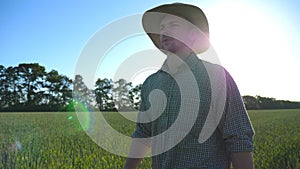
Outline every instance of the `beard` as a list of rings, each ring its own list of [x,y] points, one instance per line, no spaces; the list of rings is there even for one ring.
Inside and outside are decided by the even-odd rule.
[[[176,37],[172,37],[165,35],[161,35],[160,37],[161,45],[161,49],[163,49],[164,50],[175,54],[184,49],[187,49],[187,45],[183,42],[181,40],[174,38]]]

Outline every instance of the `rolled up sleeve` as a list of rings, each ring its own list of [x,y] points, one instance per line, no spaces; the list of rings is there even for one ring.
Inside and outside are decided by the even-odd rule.
[[[254,150],[254,130],[244,105],[242,98],[240,94],[237,86],[233,79],[227,71],[226,74],[226,78],[227,92],[225,112],[224,113],[219,126],[226,146],[226,150],[231,153],[234,152],[249,152]]]

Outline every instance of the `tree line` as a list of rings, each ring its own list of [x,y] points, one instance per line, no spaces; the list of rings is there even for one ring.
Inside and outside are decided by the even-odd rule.
[[[11,66],[7,68],[0,64],[0,111],[10,111],[14,112],[19,111],[70,111],[86,109],[92,111],[98,109],[102,111],[130,111],[138,109],[141,99],[141,84],[134,86],[132,83],[122,79],[115,81],[105,78],[98,78],[95,83],[92,89],[88,88],[84,82],[84,77],[77,75],[73,79],[61,74],[57,71],[53,70],[46,72],[45,67],[40,65],[37,63],[23,63],[13,67]],[[298,102],[283,101],[265,97],[257,96],[243,96],[244,101],[247,109],[268,109],[291,108],[300,108],[300,103]]]
[[[11,66],[7,68],[0,64],[0,112],[9,111],[13,112],[20,111],[74,111],[74,107],[90,109],[99,109],[105,111],[113,111],[117,109],[124,110],[130,110],[138,108],[140,100],[140,95],[141,85],[134,86],[129,82],[123,79],[114,82],[110,79],[105,78],[103,79],[99,79],[95,82],[94,89],[89,89],[85,84],[81,75],[76,75],[73,80],[66,76],[58,73],[58,71],[53,70],[46,72],[45,67],[40,65],[37,63],[22,63],[15,67]]]
[[[286,100],[277,100],[274,98],[268,97],[254,96],[256,97],[252,96],[246,95],[248,96],[243,96],[244,104],[245,102],[246,109],[250,110],[257,109],[299,109],[300,107],[300,102],[294,102]]]

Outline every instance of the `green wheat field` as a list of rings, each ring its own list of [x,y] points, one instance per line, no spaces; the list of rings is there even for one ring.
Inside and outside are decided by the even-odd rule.
[[[39,113],[0,113],[0,168],[6,169],[13,168],[28,168],[32,169],[39,168],[43,169],[48,168],[81,168],[116,169],[123,168],[126,158],[111,154],[100,147],[95,143],[86,135],[78,121],[76,113],[72,112],[41,112]],[[255,138],[255,143],[254,160],[256,169],[291,169],[300,168],[300,109],[295,110],[255,110],[249,111],[249,115],[256,133]],[[105,117],[111,126],[120,132],[129,136],[134,130],[135,124],[125,119],[117,113],[105,113]],[[151,158],[145,158],[139,168],[144,169],[151,168]]]

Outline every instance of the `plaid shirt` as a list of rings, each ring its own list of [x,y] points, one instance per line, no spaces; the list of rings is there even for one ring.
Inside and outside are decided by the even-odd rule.
[[[199,93],[201,100],[199,105],[199,109],[196,120],[190,131],[176,146],[165,152],[152,157],[152,169],[168,169],[217,168],[230,168],[230,153],[235,152],[249,152],[254,150],[253,141],[254,131],[246,111],[241,97],[237,87],[234,81],[230,75],[225,69],[218,65],[212,64],[201,60],[193,53],[185,62],[193,74],[198,84]],[[172,76],[165,71],[169,68],[165,62],[160,70],[147,78],[142,87],[142,101],[140,111],[146,111],[152,106],[154,111],[162,111],[161,115],[153,121],[145,123],[137,123],[135,132],[132,135],[133,138],[145,138],[155,136],[162,133],[170,128],[178,116],[181,104],[181,98],[180,88],[174,79],[174,77],[180,78],[185,76],[185,69],[179,68]],[[208,139],[203,143],[198,142],[199,136],[209,112],[211,102],[218,97],[212,97],[212,85],[206,68],[208,67],[225,72],[226,96],[224,111],[216,128]],[[158,140],[151,140],[151,142],[145,142],[148,146],[152,147],[152,153],[156,151],[164,145],[169,144],[172,140],[172,136],[180,133],[182,131],[178,130]],[[160,89],[166,96],[167,100],[156,98],[154,102],[150,104],[149,99],[149,93],[155,89]],[[191,98],[190,104],[194,103],[193,98]],[[166,102],[164,107],[161,102],[162,102]],[[156,112],[147,112],[151,114]]]

